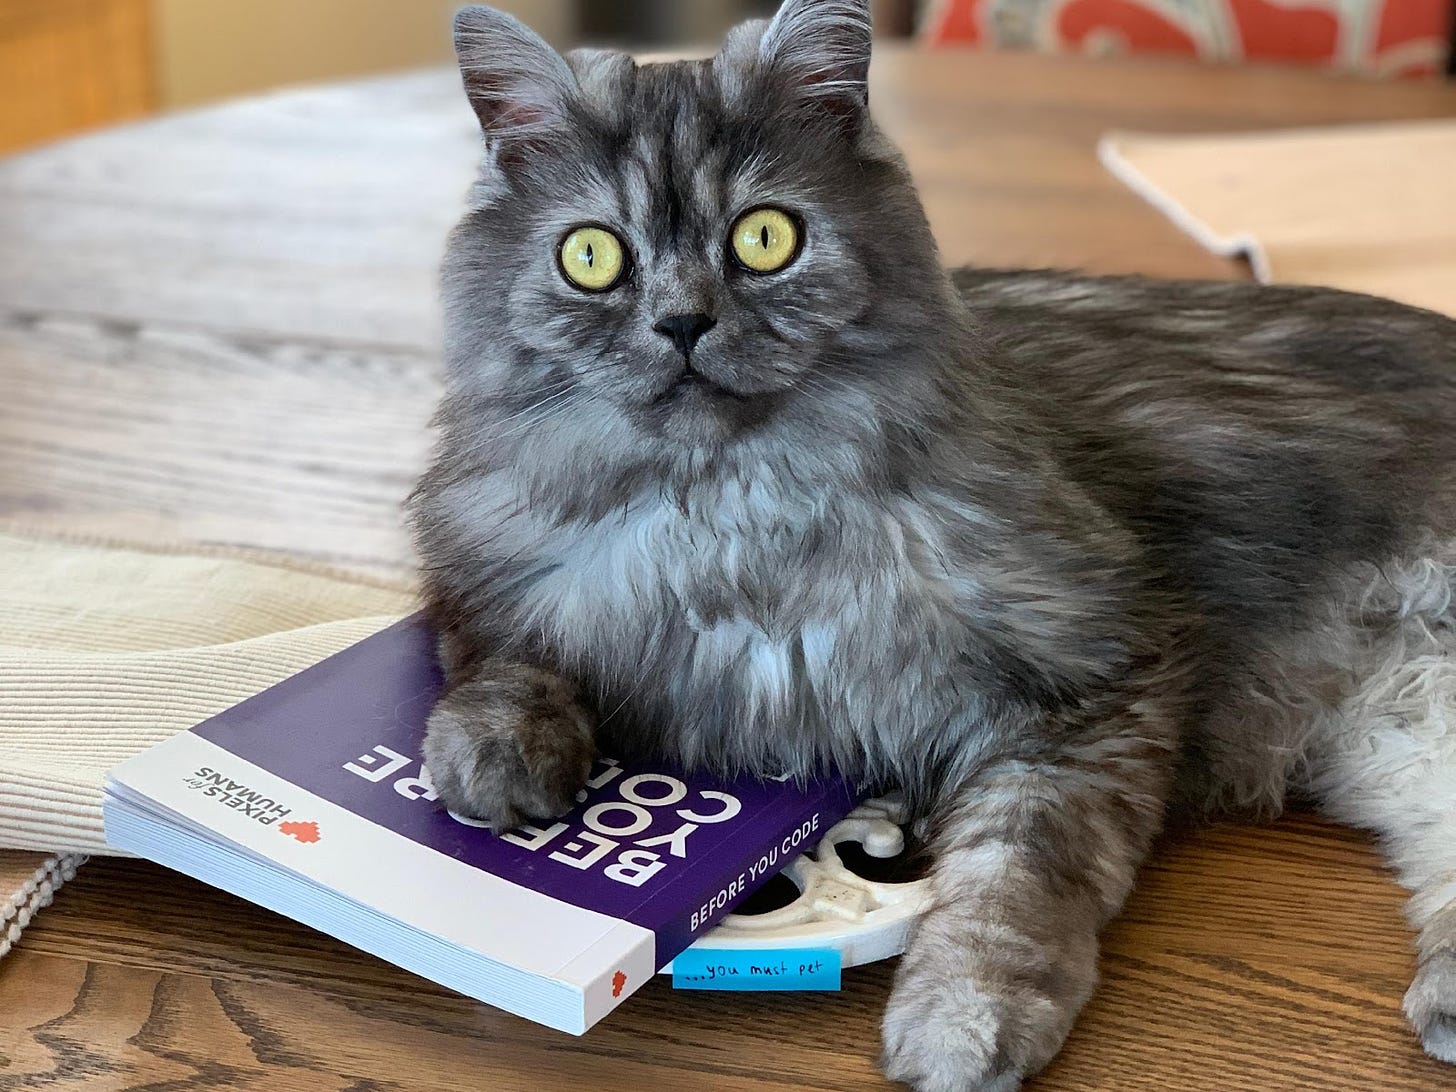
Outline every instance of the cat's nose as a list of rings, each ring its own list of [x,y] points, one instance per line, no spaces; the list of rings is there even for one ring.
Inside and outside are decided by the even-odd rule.
[[[692,313],[671,315],[657,322],[653,327],[654,331],[670,339],[680,354],[686,358],[694,347],[702,335],[716,324],[716,319],[706,313]]]

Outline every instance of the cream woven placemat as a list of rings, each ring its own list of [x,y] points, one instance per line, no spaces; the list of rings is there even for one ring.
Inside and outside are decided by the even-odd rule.
[[[396,621],[415,606],[409,587],[244,551],[145,547],[37,536],[0,527],[0,850],[9,850],[0,861],[0,956],[85,855],[111,853],[104,841],[100,807],[103,776],[115,763],[242,700]]]
[[[1222,255],[1246,255],[1260,281],[1324,285],[1381,295],[1456,316],[1456,119],[1217,135],[1110,134],[1100,143],[1099,156],[1111,171],[1206,247]]]
[[[76,869],[87,860],[84,856],[74,854],[46,855],[24,851],[0,850],[0,959],[8,954],[36,913],[51,903],[57,890],[75,875]]]

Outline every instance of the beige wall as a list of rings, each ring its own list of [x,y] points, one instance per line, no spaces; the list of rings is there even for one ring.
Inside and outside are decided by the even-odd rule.
[[[154,15],[157,51],[159,106],[175,107],[296,83],[407,68],[445,61],[450,57],[448,22],[461,0],[155,0]],[[492,0],[493,6],[514,12],[558,46],[569,43],[572,27],[570,0]]]

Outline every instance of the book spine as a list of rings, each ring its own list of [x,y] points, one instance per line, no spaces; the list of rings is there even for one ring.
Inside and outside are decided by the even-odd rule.
[[[828,788],[809,808],[764,824],[761,835],[743,838],[743,850],[734,867],[730,856],[722,870],[714,869],[715,881],[687,887],[684,891],[671,893],[672,914],[656,927],[658,966],[664,965],[716,925],[741,902],[779,872],[800,853],[817,845],[829,829],[851,812],[856,802],[848,789],[839,785]]]

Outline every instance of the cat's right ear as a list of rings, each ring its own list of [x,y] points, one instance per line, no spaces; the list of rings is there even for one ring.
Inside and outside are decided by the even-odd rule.
[[[548,43],[513,16],[483,6],[473,5],[459,9],[454,18],[454,42],[464,87],[486,137],[504,153],[547,137],[566,120],[566,102],[576,90],[577,82],[565,60]]]

